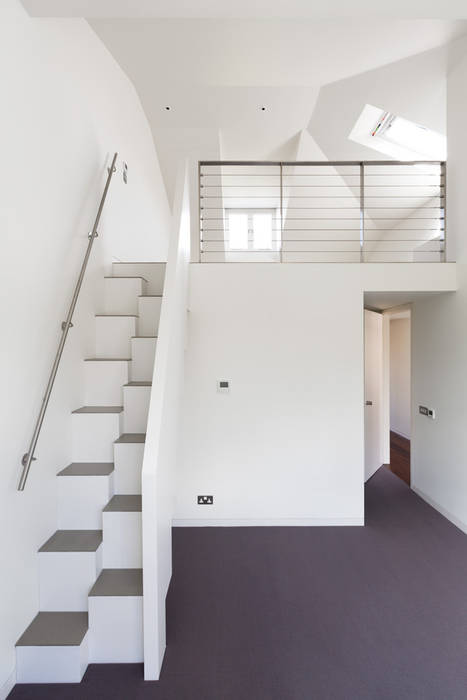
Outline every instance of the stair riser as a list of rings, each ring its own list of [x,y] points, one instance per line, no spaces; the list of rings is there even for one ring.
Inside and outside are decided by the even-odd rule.
[[[103,564],[104,568],[142,568],[142,525],[141,512],[103,512],[103,531],[104,547]]]
[[[79,646],[24,646],[16,648],[16,663],[17,683],[80,683],[88,665],[89,651],[88,647],[89,641],[89,631]]]
[[[132,381],[152,381],[153,375],[155,354],[157,338],[133,338],[131,342],[131,354],[132,360],[130,370]]]
[[[137,323],[138,329],[138,335],[143,336],[153,336],[158,334],[158,331],[160,315],[162,299],[161,297],[139,297],[138,310],[139,318]]]
[[[89,361],[85,361],[84,366],[85,392],[84,405],[92,406],[115,405],[122,405],[123,397],[122,387],[129,381],[129,362],[108,361],[110,362],[100,361],[95,362]]]
[[[105,278],[104,283],[104,313],[119,313],[138,314],[138,297],[146,292],[146,286],[143,280],[136,278]]]
[[[103,546],[101,544],[95,552],[42,552],[38,553],[39,563],[39,571],[40,611],[88,611],[88,593],[102,569]]]
[[[96,343],[96,357],[107,358],[127,358],[131,357],[131,338],[136,335],[136,317],[102,316],[95,317]]]
[[[72,460],[76,462],[111,462],[113,458],[113,444],[122,432],[123,414],[105,414],[96,413],[92,414],[72,414]]]
[[[124,387],[123,392],[124,420],[124,433],[146,433],[147,422],[151,392],[151,386],[147,387]]]
[[[89,597],[90,640],[89,663],[138,663],[143,661],[143,597],[124,596],[120,597],[105,596]]]
[[[146,289],[146,294],[162,294],[163,290],[166,266],[165,263],[112,263],[112,276],[140,275],[147,280]]]
[[[102,511],[114,493],[114,472],[107,476],[62,476],[58,478],[58,527],[65,530],[84,529],[82,530],[102,529]]]
[[[114,457],[115,469],[114,474],[115,494],[141,494],[141,475],[144,451],[144,443],[136,443],[132,444],[114,444]]]

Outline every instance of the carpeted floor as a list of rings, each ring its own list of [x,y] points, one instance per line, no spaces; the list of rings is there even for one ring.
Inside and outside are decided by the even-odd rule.
[[[144,683],[141,665],[90,666],[80,685],[15,686],[10,700],[108,700],[467,700],[467,537],[420,499],[392,472],[382,467],[366,486],[366,528],[187,528],[174,530],[174,573],[168,599],[168,645],[160,682]]]

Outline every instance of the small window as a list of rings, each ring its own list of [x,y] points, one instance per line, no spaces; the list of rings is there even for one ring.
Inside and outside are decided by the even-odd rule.
[[[273,239],[275,214],[275,210],[262,209],[260,210],[231,210],[226,210],[226,239],[228,250],[242,250],[267,251],[273,249]]]
[[[229,245],[230,249],[237,250],[247,250],[248,248],[249,231],[248,218],[248,213],[229,212],[228,219]]]

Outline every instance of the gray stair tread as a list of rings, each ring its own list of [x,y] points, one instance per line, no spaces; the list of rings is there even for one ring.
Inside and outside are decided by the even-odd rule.
[[[105,596],[143,596],[143,584],[142,569],[103,569],[97,580],[89,593],[90,597]]]
[[[146,433],[126,433],[121,435],[115,442],[115,444],[141,443],[145,443]]]
[[[152,382],[150,381],[131,381],[124,385],[126,387],[148,387],[152,386]]]
[[[136,314],[132,314],[112,313],[104,313],[102,314],[95,314],[95,317],[124,317],[137,318],[140,317]]]
[[[103,512],[141,512],[142,508],[142,499],[141,495],[132,495],[124,494],[113,496],[103,510]]]
[[[144,282],[148,282],[148,280],[144,277],[140,275],[108,275],[110,276],[105,276],[104,279],[140,279],[146,281]]]
[[[102,530],[57,530],[38,551],[41,552],[95,552],[102,542]]]
[[[161,298],[164,296],[161,294],[146,294],[144,295],[138,295],[140,299],[141,298]]]
[[[88,629],[88,616],[87,612],[40,612],[34,619],[17,642],[15,646],[79,646],[81,643]]]
[[[108,463],[100,462],[96,463],[90,462],[75,462],[77,463],[72,463],[59,472],[57,476],[106,476],[114,471],[114,463]]]
[[[152,335],[148,336],[132,336],[131,339],[157,339],[158,336]]]
[[[123,406],[84,406],[71,412],[74,414],[105,414],[103,413],[114,414],[121,413],[123,410]]]
[[[88,362],[130,362],[132,358],[87,358],[83,361]]]

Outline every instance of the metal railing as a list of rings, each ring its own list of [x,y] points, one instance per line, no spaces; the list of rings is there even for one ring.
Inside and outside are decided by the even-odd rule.
[[[21,462],[23,467],[18,486],[18,491],[24,490],[32,461],[35,460],[34,454],[57,373],[69,330],[72,326],[72,319],[84,277],[94,241],[98,236],[97,230],[100,220],[113,174],[116,170],[115,166],[118,153],[115,153],[108,171],[108,175],[92,230],[88,235],[89,239],[84,258],[74,290],[66,319],[61,325],[62,333],[46,387],[40,410],[36,422],[28,450],[23,456]]]
[[[438,161],[402,162],[398,161],[284,162],[238,161],[200,161],[199,169],[200,262],[445,262],[446,255],[446,163]]]

